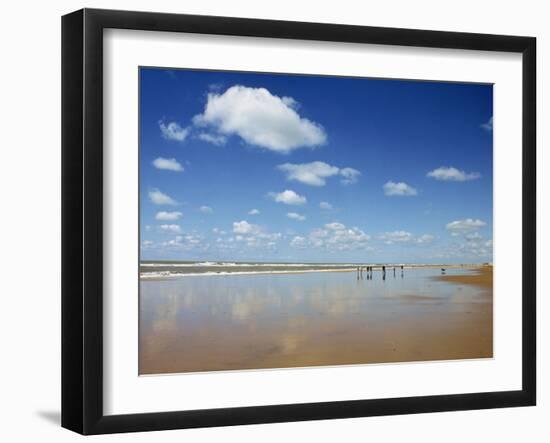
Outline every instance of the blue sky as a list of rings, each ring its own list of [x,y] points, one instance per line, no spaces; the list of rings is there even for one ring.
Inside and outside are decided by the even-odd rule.
[[[143,259],[299,261],[332,262],[483,262],[492,260],[492,85],[354,78],[140,68],[140,203],[141,255]]]

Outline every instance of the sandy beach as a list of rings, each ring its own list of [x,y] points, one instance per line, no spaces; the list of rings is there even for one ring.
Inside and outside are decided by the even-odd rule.
[[[434,278],[444,281],[453,282],[453,283],[462,284],[476,285],[484,288],[488,288],[492,290],[493,284],[493,267],[489,265],[485,265],[477,268],[470,273],[465,275],[443,275]]]
[[[385,281],[380,274],[375,274],[371,280],[357,280],[351,273],[335,272],[263,275],[240,275],[217,277],[189,277],[168,281],[142,281],[140,311],[140,375],[155,374],[212,371],[420,361],[489,358],[493,356],[492,315],[492,267],[448,269],[446,275],[438,275],[440,269],[430,268],[406,270],[404,275],[389,273]]]

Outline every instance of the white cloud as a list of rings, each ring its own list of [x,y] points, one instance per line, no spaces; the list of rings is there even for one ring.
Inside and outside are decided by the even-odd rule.
[[[304,221],[306,218],[305,216],[294,212],[289,212],[288,214],[287,212],[287,217],[294,220],[300,221]]]
[[[396,243],[423,244],[429,243],[434,240],[434,236],[427,234],[417,236],[407,231],[401,230],[386,232],[377,237],[385,243],[389,245]]]
[[[427,173],[428,177],[443,181],[465,181],[474,180],[480,178],[481,174],[477,172],[472,172],[468,173],[464,171],[457,169],[453,167],[440,167]]]
[[[209,143],[213,144],[217,146],[221,146],[225,144],[227,142],[227,138],[226,136],[207,133],[203,133],[198,134],[198,138]]]
[[[261,212],[257,209],[252,209],[247,213],[250,215],[259,215],[260,213]]]
[[[493,117],[491,117],[487,122],[480,125],[482,128],[488,131],[492,131],[493,129]]]
[[[413,234],[409,232],[401,230],[401,231],[386,232],[378,237],[383,240],[388,244],[392,244],[395,242],[410,242],[413,238]]]
[[[476,231],[480,228],[487,226],[485,222],[479,219],[468,218],[468,219],[453,221],[446,225],[446,229],[450,231],[453,234],[464,234]]]
[[[301,236],[296,236],[291,240],[290,245],[291,246],[298,249],[306,248],[308,243],[306,238]]]
[[[341,181],[342,184],[352,184],[357,182],[360,175],[361,175],[360,171],[357,170],[352,168],[347,167],[340,170],[340,175],[344,177]]]
[[[296,181],[313,186],[324,186],[326,183],[326,179],[333,176],[339,175],[343,176],[342,183],[347,184],[355,183],[358,179],[360,172],[352,168],[345,168],[341,169],[337,167],[321,161],[315,161],[309,163],[297,164],[287,163],[277,166],[278,169],[286,173],[287,180]]]
[[[422,244],[429,243],[433,241],[435,237],[431,235],[427,234],[423,234],[425,235],[418,236],[416,240],[417,243]]]
[[[325,228],[332,230],[340,230],[345,229],[345,225],[341,223],[337,222],[333,222],[325,225]]]
[[[165,221],[172,221],[180,219],[182,217],[182,213],[177,211],[172,212],[162,211],[161,211],[156,214],[155,218],[156,220]]]
[[[210,245],[209,243],[204,243],[202,238],[198,235],[192,233],[185,235],[176,235],[173,239],[166,241],[162,243],[162,247],[166,249],[178,251],[186,251],[197,250],[203,252],[209,251]]]
[[[413,196],[417,195],[417,190],[414,188],[403,182],[399,182],[397,183],[392,181],[388,181],[383,187],[385,196]]]
[[[256,234],[261,232],[261,229],[256,225],[251,224],[246,221],[247,220],[243,220],[238,222],[233,222],[233,232],[237,234]]]
[[[326,202],[322,201],[324,202],[320,202],[319,207],[324,210],[329,210],[333,209],[333,207],[330,203]]]
[[[287,163],[277,166],[278,169],[286,173],[287,180],[292,180],[313,186],[324,186],[326,183],[326,178],[339,174],[339,168],[320,161],[314,161],[314,162],[302,164],[295,164]]]
[[[272,94],[266,88],[253,88],[236,85],[226,90],[223,94],[213,92],[209,93],[206,105],[203,113],[195,116],[193,122],[198,126],[212,126],[220,133],[224,135],[238,135],[248,144],[283,153],[287,153],[301,147],[312,147],[324,144],[327,138],[324,129],[318,124],[300,116],[296,111],[297,105],[295,100],[289,97],[279,97]]]
[[[164,224],[159,226],[159,229],[164,232],[169,233],[175,233],[177,234],[181,232],[180,226],[176,224]]]
[[[357,227],[348,228],[341,223],[331,223],[326,225],[325,224],[325,229],[317,230],[314,235],[317,243],[331,250],[336,250],[340,251],[345,250],[364,249],[368,247],[368,243],[371,237]],[[325,231],[329,233],[325,236]]]
[[[182,165],[174,158],[168,159],[160,157],[156,159],[151,163],[158,169],[167,170],[169,170],[179,172],[184,171],[184,169]]]
[[[162,136],[166,139],[181,142],[185,140],[189,133],[189,128],[182,128],[178,123],[174,122],[165,123],[163,120],[158,121]]]
[[[465,238],[469,241],[475,241],[479,240],[483,238],[479,233],[480,232],[473,232],[473,233],[465,235]]]
[[[286,204],[291,205],[304,205],[307,201],[306,196],[302,196],[291,190],[286,190],[277,194],[272,192],[267,194],[277,202]]]
[[[233,223],[233,231],[236,235],[235,240],[249,247],[266,247],[271,249],[275,247],[278,240],[282,238],[282,233],[270,233],[266,232],[259,226],[251,224],[244,220]]]
[[[348,228],[343,224],[338,222],[334,222],[325,225],[321,228],[316,229],[310,232],[307,238],[302,236],[295,236],[290,243],[290,246],[301,249],[302,248],[311,247],[322,248],[330,251],[359,250],[371,250],[369,243],[371,237],[359,228],[355,227]]]
[[[209,214],[213,213],[213,209],[211,207],[202,205],[199,209],[199,211],[205,214]]]
[[[149,192],[149,197],[151,201],[155,204],[160,205],[176,205],[177,203],[176,201],[167,195],[163,193],[159,190],[158,189],[154,189],[150,191]]]

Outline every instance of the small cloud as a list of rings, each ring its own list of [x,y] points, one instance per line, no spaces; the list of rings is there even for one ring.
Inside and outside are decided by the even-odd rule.
[[[347,227],[343,224],[338,222],[333,222],[324,225],[324,227],[311,231],[307,239],[299,236],[294,238],[291,242],[291,246],[298,248],[302,248],[308,246],[319,248],[324,248],[330,251],[363,250],[371,250],[369,243],[371,237],[359,228],[355,227]]]
[[[414,188],[403,182],[399,182],[397,183],[392,181],[388,181],[383,187],[385,196],[413,196],[417,195],[417,190]]]
[[[473,232],[473,233],[465,235],[465,238],[470,241],[479,240],[481,240],[483,237],[478,233],[480,232]]]
[[[286,190],[277,194],[272,192],[268,194],[272,199],[276,202],[282,203],[290,205],[304,205],[307,201],[306,197],[298,194],[292,190]]]
[[[201,206],[199,209],[200,212],[205,214],[209,214],[213,213],[213,209],[211,207],[207,206]]]
[[[493,117],[491,117],[487,122],[480,125],[481,127],[482,128],[490,132],[493,131]]]
[[[451,235],[456,236],[462,234],[466,234],[477,230],[485,226],[486,226],[486,222],[479,219],[468,218],[468,219],[453,221],[446,225],[446,229],[451,232]]]
[[[247,220],[243,220],[238,222],[233,222],[233,232],[236,234],[258,234],[261,230],[257,225],[251,224],[246,221]]]
[[[247,213],[250,215],[259,215],[260,213],[261,212],[257,209],[252,209]]]
[[[163,137],[168,140],[172,140],[182,142],[185,140],[189,133],[189,128],[182,128],[178,123],[174,122],[165,123],[164,121],[160,120],[158,123]]]
[[[207,101],[203,113],[195,116],[192,122],[199,127],[213,127],[215,131],[228,136],[233,134],[238,136],[248,144],[280,153],[288,153],[295,149],[303,147],[314,147],[326,143],[327,137],[322,126],[298,114],[296,101],[289,97],[278,97],[265,88],[254,88],[238,85],[234,85],[222,93],[214,91],[208,92]]]
[[[177,202],[166,194],[162,193],[161,191],[157,189],[152,189],[154,190],[149,191],[149,197],[151,201],[155,204],[160,205],[175,205],[178,203]]]
[[[184,167],[174,158],[168,159],[160,157],[159,157],[152,162],[155,168],[165,170],[169,170],[173,171],[180,172],[184,171]]]
[[[292,212],[288,212],[290,213],[287,213],[287,217],[294,220],[300,221],[304,221],[306,218],[305,216],[297,213]]]
[[[433,235],[425,234],[416,238],[416,243],[421,244],[431,243],[435,238]]]
[[[311,163],[299,164],[285,163],[276,167],[278,169],[286,173],[287,180],[301,182],[301,183],[313,186],[324,186],[326,183],[326,178],[339,174],[339,168],[320,161],[316,161]]]
[[[386,232],[378,237],[379,239],[384,241],[387,244],[392,244],[395,242],[410,242],[413,238],[413,234],[409,232],[401,230],[401,231]]]
[[[306,238],[301,236],[296,236],[290,241],[290,246],[294,248],[301,249],[306,248],[308,242]]]
[[[199,139],[217,146],[221,146],[225,144],[227,141],[227,137],[223,136],[224,135],[219,135],[201,132],[198,136]]]
[[[161,211],[156,214],[155,219],[161,221],[172,221],[180,219],[182,217],[182,213],[177,211],[171,212],[163,211]]]
[[[347,167],[349,168],[344,168],[340,170],[340,175],[344,177],[341,181],[341,183],[346,185],[349,184],[353,184],[357,182],[359,177],[362,174],[358,170],[351,168]]]
[[[172,233],[179,234],[181,231],[180,226],[176,224],[162,224],[164,225],[160,225],[159,228],[162,232],[168,233]]]
[[[429,243],[434,240],[434,236],[427,234],[417,236],[407,231],[401,230],[397,230],[399,231],[386,232],[380,235],[377,239],[383,240],[386,244],[390,245],[396,243],[423,244]]]
[[[437,180],[444,181],[460,181],[458,182],[474,180],[480,178],[481,174],[477,172],[472,172],[468,173],[453,167],[440,167],[427,173],[427,177],[433,178]]]
[[[324,210],[332,210],[333,208],[333,207],[330,203],[326,202],[322,201],[324,202],[320,202],[319,207]]]
[[[345,177],[340,181],[344,184],[349,184],[357,182],[360,172],[352,168],[340,168],[321,161],[314,161],[314,162],[299,164],[287,163],[277,166],[278,169],[286,173],[286,180],[295,181],[312,186],[325,186],[327,178],[338,175]]]

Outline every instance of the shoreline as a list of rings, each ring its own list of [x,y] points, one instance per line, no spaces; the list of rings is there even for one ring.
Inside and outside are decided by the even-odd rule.
[[[149,281],[180,278],[195,276],[219,276],[242,275],[299,274],[319,272],[357,272],[358,268],[362,268],[364,273],[366,266],[372,265],[359,265],[339,268],[338,265],[319,265],[319,269],[298,269],[301,267],[316,266],[309,264],[288,264],[289,268],[299,268],[284,270],[277,269],[261,270],[233,270],[239,265],[230,267],[221,266],[204,266],[204,272],[172,272],[164,270],[162,271],[140,272],[140,280]],[[440,268],[443,266],[447,269],[479,269],[487,265],[461,264],[457,265],[425,264],[420,265],[403,265],[403,270],[420,269],[429,269]],[[386,271],[391,272],[394,268],[400,272],[400,265],[386,265]],[[373,265],[373,272],[382,272],[382,265]],[[223,267],[224,271],[213,271],[217,267]],[[241,266],[244,268],[253,266]],[[277,267],[281,267],[285,265],[277,265]],[[452,276],[440,276],[443,277],[454,277]],[[149,266],[154,269],[156,266]],[[263,265],[266,266],[276,266],[272,265]],[[471,276],[462,276],[466,278]]]

